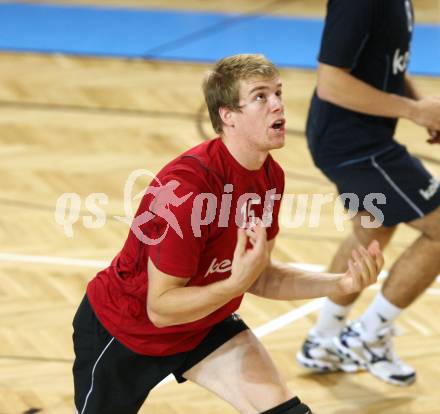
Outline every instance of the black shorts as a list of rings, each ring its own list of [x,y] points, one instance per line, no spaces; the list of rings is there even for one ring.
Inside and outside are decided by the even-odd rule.
[[[358,211],[367,210],[386,226],[392,226],[404,222],[408,222],[426,215],[440,205],[440,182],[429,173],[418,159],[410,155],[404,146],[394,142],[394,144],[378,154],[344,162],[338,166],[322,168],[323,173],[336,184],[339,193],[346,208],[352,210],[356,207],[350,198],[353,193],[359,200]]]
[[[178,382],[186,381],[183,377],[184,373],[237,334],[249,328],[235,313],[213,327],[201,343],[193,350],[169,356],[148,356],[136,354],[123,345],[107,332],[98,320],[85,295],[80,305],[73,320],[73,338],[75,357],[73,368],[74,385],[75,393],[74,399],[76,408],[79,414],[128,414],[137,413],[151,390],[169,374],[173,374]]]

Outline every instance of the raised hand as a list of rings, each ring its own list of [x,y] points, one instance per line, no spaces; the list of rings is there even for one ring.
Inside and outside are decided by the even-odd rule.
[[[412,121],[422,126],[427,128],[431,131],[440,131],[440,99],[436,97],[427,97],[413,102],[413,108],[409,117]]]
[[[246,291],[262,273],[268,265],[270,257],[266,231],[260,219],[252,229],[238,229],[238,233],[237,242],[232,263],[232,268],[231,275],[228,280],[231,288],[238,295]],[[247,249],[248,236],[251,244],[251,248]]]
[[[343,295],[359,292],[368,286],[376,282],[379,274],[384,264],[384,260],[378,241],[373,241],[366,250],[362,245],[352,252],[352,258],[348,262],[348,269],[341,280],[338,283],[339,293]]]

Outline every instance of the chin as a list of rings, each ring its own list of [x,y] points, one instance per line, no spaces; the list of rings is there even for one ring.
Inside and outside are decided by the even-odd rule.
[[[271,146],[270,150],[271,149],[278,149],[283,148],[285,144],[285,140],[284,136],[281,138],[280,138],[273,140],[270,142]]]
[[[267,137],[261,138],[260,142],[256,145],[259,151],[264,151],[264,152],[282,148],[285,144],[285,137],[283,136],[272,137],[274,136],[270,137]]]

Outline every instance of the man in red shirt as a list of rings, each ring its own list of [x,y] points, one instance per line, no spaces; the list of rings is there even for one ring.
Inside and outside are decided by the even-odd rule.
[[[242,413],[305,414],[312,412],[287,387],[262,345],[234,311],[239,307],[245,292],[272,299],[289,300],[356,292],[375,282],[384,261],[377,242],[373,242],[367,249],[360,247],[349,262],[347,272],[342,274],[310,273],[276,263],[269,258],[278,232],[278,214],[284,187],[284,173],[268,152],[284,146],[285,124],[279,71],[262,55],[237,55],[220,60],[206,77],[203,88],[213,127],[220,137],[199,145],[180,155],[161,170],[144,195],[125,244],[110,266],[97,274],[87,287],[87,293],[75,315],[73,339],[76,357],[73,369],[75,388],[75,405],[80,414],[137,413],[150,391],[171,372],[179,382],[190,380],[217,394]]]

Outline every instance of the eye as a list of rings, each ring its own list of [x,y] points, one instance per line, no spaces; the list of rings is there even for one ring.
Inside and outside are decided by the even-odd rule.
[[[262,101],[266,100],[266,95],[263,93],[257,93],[259,94],[255,95],[255,100],[258,101]]]
[[[279,89],[276,93],[277,98],[278,97],[281,97],[282,95],[282,91],[280,90]]]

